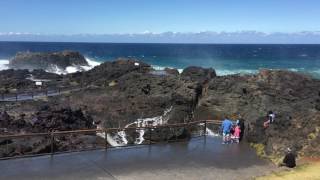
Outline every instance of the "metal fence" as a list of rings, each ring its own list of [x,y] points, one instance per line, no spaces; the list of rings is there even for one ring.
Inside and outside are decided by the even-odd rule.
[[[28,100],[32,100],[38,98],[53,96],[56,96],[62,94],[78,91],[79,91],[85,88],[81,86],[76,86],[74,87],[63,87],[48,89],[33,90],[13,93],[1,93],[0,98],[0,102],[11,102]]]
[[[143,145],[151,145],[157,143],[165,143],[189,140],[191,138],[206,136],[209,130],[218,133],[221,121],[213,120],[206,120],[202,121],[198,121],[187,123],[171,124],[156,126],[139,127],[117,128],[93,129],[85,130],[63,131],[57,131],[45,133],[22,134],[16,135],[0,135],[0,159],[6,159],[23,157],[54,154],[71,152],[92,150]],[[122,135],[126,136],[124,140]],[[117,143],[117,135],[119,138]]]

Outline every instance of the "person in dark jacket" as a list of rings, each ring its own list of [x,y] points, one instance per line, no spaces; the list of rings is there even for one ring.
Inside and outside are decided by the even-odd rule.
[[[239,141],[242,141],[245,129],[245,126],[244,119],[240,118],[238,124],[239,125],[241,130],[240,135]]]
[[[294,168],[296,165],[296,156],[289,147],[286,152],[286,154],[284,158],[282,164],[281,162],[280,166],[285,166],[290,168]]]

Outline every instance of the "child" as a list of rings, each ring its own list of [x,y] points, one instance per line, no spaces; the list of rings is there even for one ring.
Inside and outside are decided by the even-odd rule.
[[[233,142],[238,143],[239,143],[239,141],[241,130],[239,125],[237,125],[234,130],[233,137],[232,136]]]
[[[275,118],[275,114],[271,111],[269,111],[267,115],[267,120],[263,123],[265,124],[263,124],[265,129],[269,127],[270,124],[274,122]]]

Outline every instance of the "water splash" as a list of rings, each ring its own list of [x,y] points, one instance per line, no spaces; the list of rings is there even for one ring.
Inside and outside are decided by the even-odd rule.
[[[172,111],[173,107],[171,106],[170,108],[166,109],[162,115],[150,118],[142,118],[138,119],[134,122],[126,125],[125,128],[132,127],[132,126],[141,127],[156,126],[165,124],[168,122],[170,113]],[[125,131],[123,130],[113,134],[107,133],[107,141],[110,145],[115,147],[124,146],[128,144],[127,136]],[[145,133],[145,129],[137,129],[136,131],[139,135],[134,142],[134,144],[141,144],[145,141],[143,137]],[[105,133],[95,133],[100,137],[105,138]],[[102,128],[98,126],[98,130]]]

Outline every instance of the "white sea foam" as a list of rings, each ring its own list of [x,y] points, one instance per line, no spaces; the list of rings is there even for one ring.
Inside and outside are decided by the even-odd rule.
[[[134,122],[128,124],[124,127],[127,128],[134,125],[137,127],[156,126],[166,124],[169,118],[169,114],[172,110],[173,107],[172,106],[164,111],[163,115],[154,117],[152,118],[144,118],[138,119]],[[114,134],[107,133],[107,141],[110,145],[115,147],[124,146],[128,144],[128,142],[125,131],[122,130]],[[144,138],[143,137],[145,133],[145,130],[143,129],[137,129],[136,131],[139,135],[139,137],[135,140],[134,144],[141,144],[144,142]],[[103,138],[105,138],[105,134],[103,133],[97,133],[97,136],[99,136]]]
[[[221,69],[216,69],[216,71],[217,75],[222,76],[226,75],[239,74],[253,74],[258,73],[258,70],[244,69],[235,70]]]
[[[169,67],[154,65],[152,65],[152,67],[153,69],[161,71],[165,69],[165,68],[174,69],[176,68],[171,67],[167,66]],[[180,74],[182,73],[183,69],[177,69]]]
[[[73,73],[81,71],[87,71],[95,67],[96,66],[100,65],[101,63],[88,58],[86,58],[86,60],[88,64],[88,66],[81,66],[75,65],[66,67],[66,69],[59,68],[55,65],[53,65],[49,68],[45,70],[48,72],[49,72],[57,74],[66,74]]]
[[[3,70],[4,70],[8,69],[9,61],[10,60],[4,59],[0,59],[0,71]]]

